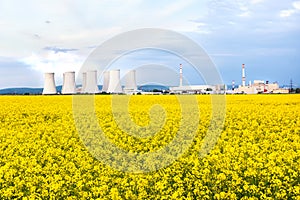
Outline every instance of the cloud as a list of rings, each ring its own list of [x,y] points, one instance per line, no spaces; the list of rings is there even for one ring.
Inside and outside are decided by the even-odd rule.
[[[238,16],[243,17],[249,17],[251,14],[251,12],[247,11],[245,12],[244,12],[238,15]]]
[[[209,54],[209,56],[216,57],[232,57],[239,56],[237,54],[229,53],[213,53]]]
[[[300,11],[300,1],[296,1],[292,3],[292,7],[294,8],[291,9],[281,10],[279,16],[280,14],[280,17],[284,18],[289,17],[294,14]]]
[[[258,4],[264,2],[264,0],[251,0],[251,2],[249,3],[254,4]]]
[[[300,1],[295,1],[297,2],[293,2],[293,4],[292,4],[295,9],[300,10]]]
[[[0,88],[19,87],[42,87],[43,83],[43,74],[38,71],[34,70],[29,66],[12,58],[10,58],[0,57],[0,77],[1,75],[0,84]]]
[[[69,48],[65,48],[51,47],[45,47],[44,50],[54,51],[52,52],[56,53],[61,52],[66,53],[72,51],[77,51],[80,49]]]
[[[75,71],[77,74],[84,61],[85,57],[83,57],[73,53],[72,51],[60,51],[56,52],[54,51],[50,51],[48,52],[43,54],[43,53],[38,54],[34,53],[32,55],[21,60],[24,64],[30,67],[31,69],[36,71],[40,73],[52,72],[56,73],[56,75],[58,78],[58,84],[61,84],[62,80],[62,76],[64,72],[69,71]]]
[[[282,10],[280,13],[280,17],[285,18],[283,17],[288,17],[295,13],[297,11],[293,9],[288,9],[290,10]]]
[[[41,36],[37,34],[33,34],[33,37],[36,39],[41,39]]]
[[[165,8],[164,8],[160,14],[160,15],[164,16],[171,15],[175,13],[177,13],[182,10],[191,5],[194,1],[195,0],[181,0],[179,1],[175,1],[175,2],[171,4],[167,4]]]

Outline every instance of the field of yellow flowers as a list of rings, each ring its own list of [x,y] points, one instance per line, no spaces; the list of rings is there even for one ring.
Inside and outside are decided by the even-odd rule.
[[[226,116],[223,129],[217,144],[206,157],[200,157],[199,152],[204,137],[209,126],[211,115],[210,95],[196,96],[201,116],[195,116],[191,108],[190,120],[196,119],[200,122],[196,129],[196,135],[188,151],[168,166],[148,173],[130,173],[119,171],[101,162],[89,152],[79,134],[73,117],[72,96],[0,96],[0,199],[22,198],[29,199],[176,199],[182,198],[187,199],[300,199],[300,95],[226,95]],[[140,130],[132,130],[136,135],[129,135],[119,129],[114,117],[119,116],[118,120],[127,120],[115,109],[113,114],[110,104],[112,96],[100,96],[95,96],[95,110],[97,118],[109,141],[130,152],[149,152],[158,150],[171,142],[179,128],[181,117],[180,107],[174,95],[148,96],[132,96],[129,105],[129,114],[133,122],[141,126],[149,125],[155,131],[160,130],[156,135]],[[163,125],[158,125],[151,121],[150,107],[157,104],[162,105],[166,110],[157,117]],[[146,135],[140,137],[136,137],[139,132]],[[116,162],[122,165],[122,158]],[[157,108],[157,113],[162,112]]]

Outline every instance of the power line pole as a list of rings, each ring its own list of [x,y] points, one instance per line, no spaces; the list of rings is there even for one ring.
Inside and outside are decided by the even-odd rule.
[[[291,78],[290,83],[290,93],[294,92],[293,91],[293,82]]]

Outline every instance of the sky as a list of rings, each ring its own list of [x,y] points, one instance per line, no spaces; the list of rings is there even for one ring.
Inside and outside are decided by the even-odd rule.
[[[56,85],[62,84],[62,73],[68,71],[78,72],[89,55],[100,45],[113,37],[128,31],[144,28],[152,28],[172,30],[184,35],[194,41],[205,50],[217,68],[224,83],[230,85],[233,79],[237,84],[241,84],[241,65],[245,63],[246,69],[247,81],[260,80],[276,81],[281,85],[289,85],[291,78],[295,87],[300,87],[300,25],[300,0],[275,1],[267,0],[170,0],[155,1],[135,0],[92,0],[88,1],[68,0],[39,1],[35,0],[20,1],[12,0],[0,0],[0,7],[0,88],[17,87],[43,87],[43,73],[48,72],[55,72]],[[146,82],[151,82],[151,76],[154,82],[163,82],[168,79],[168,84],[175,85],[179,83],[177,75],[168,78],[168,73],[164,74],[164,69],[159,66],[166,66],[178,70],[179,63],[183,63],[184,76],[189,80],[190,84],[200,84],[201,80],[195,74],[191,66],[176,56],[159,50],[142,50],[124,56],[110,66],[113,68],[126,68],[130,66],[134,68],[154,66],[155,73],[150,73],[149,77],[141,75]],[[141,78],[137,78],[140,85],[142,81]]]

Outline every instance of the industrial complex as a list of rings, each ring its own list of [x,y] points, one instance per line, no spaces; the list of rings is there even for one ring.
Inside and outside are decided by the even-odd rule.
[[[240,94],[248,94],[275,93],[280,94],[278,93],[284,94],[289,93],[289,89],[285,88],[280,88],[278,83],[277,82],[271,83],[269,83],[269,81],[258,80],[254,80],[253,83],[253,85],[251,81],[250,80],[248,85],[246,85],[246,81],[245,64],[242,64],[242,85],[239,85],[236,89],[235,87],[235,83],[236,82],[232,81],[232,90],[227,92],[227,93]]]
[[[114,70],[106,71],[103,72],[103,79],[102,90],[99,90],[98,85],[97,74],[96,70],[87,71],[82,73],[82,86],[77,88],[76,89],[75,76],[75,71],[63,73],[63,84],[61,94],[95,94],[99,93],[122,94],[132,94],[143,93],[148,94],[150,93],[143,92],[138,89],[136,81],[136,71],[134,70],[129,71],[125,76],[125,85],[123,88],[120,81],[120,72],[119,68]],[[268,81],[258,80],[254,80],[252,85],[250,80],[248,85],[246,85],[246,81],[245,64],[242,64],[242,84],[235,88],[235,83],[233,80],[231,89],[227,89],[227,86],[223,84],[215,85],[183,85],[183,73],[182,64],[180,64],[179,72],[180,76],[179,81],[179,86],[170,87],[168,93],[179,94],[248,94],[271,93],[289,93],[289,90],[285,88],[280,88],[278,83],[269,83]],[[43,94],[57,94],[57,92],[55,84],[54,73],[45,73],[44,85]]]

